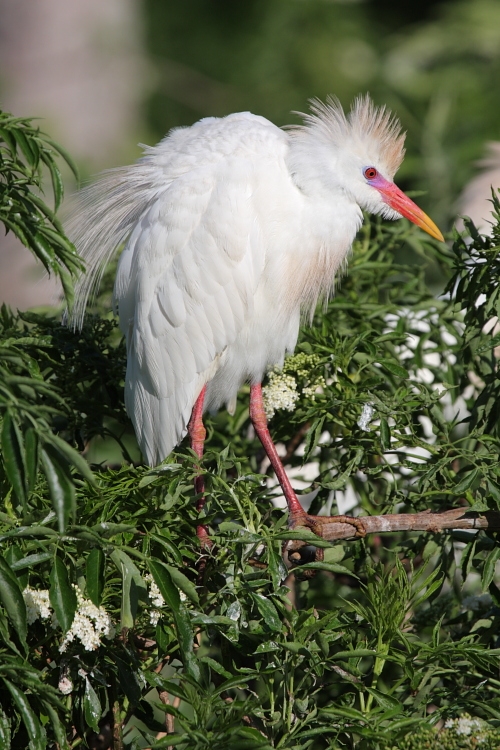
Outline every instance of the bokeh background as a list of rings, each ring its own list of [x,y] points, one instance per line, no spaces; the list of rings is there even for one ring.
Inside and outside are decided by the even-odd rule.
[[[398,183],[406,190],[425,191],[417,200],[443,229],[450,228],[462,206],[459,195],[478,171],[477,160],[485,155],[487,142],[500,138],[500,2],[496,0],[406,0],[181,0],[0,0],[0,99],[2,108],[19,116],[40,116],[42,128],[73,154],[85,179],[105,168],[135,160],[141,153],[138,143],[156,143],[171,127],[187,125],[206,115],[222,116],[242,109],[266,116],[280,126],[297,120],[293,112],[306,110],[308,98],[336,94],[347,107],[357,93],[369,91],[378,104],[384,103],[398,114],[408,134],[406,159],[398,175]],[[57,301],[57,287],[34,268],[30,255],[9,236],[0,238],[0,300],[21,309]],[[68,174],[68,192],[76,189]]]

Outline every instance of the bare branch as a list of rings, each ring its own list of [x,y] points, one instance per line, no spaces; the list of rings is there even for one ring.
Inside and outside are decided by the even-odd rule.
[[[328,517],[320,524],[315,525],[314,532],[323,539],[329,541],[352,538],[358,538],[367,534],[407,531],[424,531],[436,533],[448,530],[460,529],[471,530],[487,530],[496,531],[500,530],[500,512],[492,511],[480,512],[468,511],[462,507],[442,512],[437,512],[426,511],[414,514],[394,514],[357,517],[355,526],[347,516]],[[299,549],[304,546],[314,544],[310,541],[290,540],[285,547],[290,552]],[[336,521],[336,517],[343,520]],[[298,530],[297,524],[294,530]]]

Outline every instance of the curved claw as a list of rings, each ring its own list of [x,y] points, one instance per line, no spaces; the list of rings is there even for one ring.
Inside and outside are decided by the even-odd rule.
[[[294,529],[298,527],[305,527],[310,529],[318,536],[322,538],[321,527],[335,523],[341,523],[353,526],[356,529],[355,538],[361,538],[365,537],[367,532],[365,527],[361,518],[353,517],[344,515],[332,516],[310,516],[304,513],[304,515],[294,514],[290,517],[289,528]]]

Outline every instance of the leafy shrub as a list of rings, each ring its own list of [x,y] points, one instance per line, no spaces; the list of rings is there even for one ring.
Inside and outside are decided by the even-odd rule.
[[[5,555],[0,562],[0,748],[47,748],[276,748],[302,750],[434,747],[434,724],[468,714],[485,722],[493,739],[500,720],[498,668],[499,594],[494,574],[499,551],[495,532],[398,533],[333,544],[317,539],[325,549],[325,560],[291,569],[281,543],[289,537],[283,512],[274,506],[275,484],[264,472],[261,446],[248,428],[248,389],[243,388],[235,414],[209,417],[207,451],[203,461],[208,496],[204,521],[211,526],[214,546],[202,562],[195,530],[198,519],[193,500],[193,455],[185,443],[160,467],[151,469],[138,462],[123,404],[124,348],[113,321],[90,317],[81,334],[73,334],[48,315],[14,315],[3,308],[0,318],[1,511],[0,536]],[[310,511],[335,510],[349,491],[362,515],[454,507],[497,510],[500,497],[497,375],[499,235],[458,237],[448,253],[404,221],[386,225],[374,219],[361,230],[342,289],[302,332],[296,358],[285,367],[299,394],[292,411],[278,410],[271,424],[276,439],[287,447],[287,461],[298,474],[304,464],[315,474]],[[24,147],[23,200],[27,212],[38,210],[60,230],[27,187],[37,178]],[[25,122],[20,124],[27,143],[46,144],[50,160],[53,146]],[[428,288],[428,266],[447,277],[447,292]],[[78,260],[72,254],[56,256],[67,269],[67,294]],[[8,166],[17,146],[6,136],[1,154]],[[401,248],[412,249],[413,264],[404,263]],[[92,473],[82,455],[94,455]]]

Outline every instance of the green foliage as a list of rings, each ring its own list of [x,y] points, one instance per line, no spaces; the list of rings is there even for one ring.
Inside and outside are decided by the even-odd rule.
[[[418,732],[414,735],[410,735],[402,739],[401,744],[391,750],[453,750],[479,748],[483,750],[496,750],[500,745],[500,732],[492,729],[479,720],[471,718],[467,713],[457,719],[447,721],[445,728],[439,731],[429,729]]]
[[[0,316],[1,513],[0,538],[4,552],[0,567],[0,748],[96,748],[99,733],[112,748],[257,749],[307,750],[433,747],[436,737],[454,747],[472,747],[449,726],[436,735],[435,725],[470,713],[493,748],[500,721],[499,643],[500,600],[495,569],[499,556],[496,534],[455,532],[450,534],[401,533],[334,544],[323,541],[325,560],[290,569],[281,541],[290,537],[283,512],[272,505],[275,487],[262,472],[262,448],[248,428],[248,389],[243,389],[234,416],[223,412],[207,420],[208,442],[202,465],[208,491],[203,521],[211,527],[214,546],[202,561],[196,532],[193,453],[184,445],[154,470],[132,460],[131,430],[123,405],[124,348],[113,321],[91,318],[77,335],[46,315],[13,315],[4,309]],[[499,236],[457,238],[449,253],[403,221],[388,225],[373,220],[361,230],[342,289],[302,332],[297,356],[286,363],[285,374],[297,382],[299,398],[293,411],[278,410],[270,425],[277,440],[287,446],[287,461],[298,474],[305,463],[314,478],[310,511],[334,512],[352,496],[360,513],[379,514],[454,507],[498,510],[500,486],[495,316],[500,314],[498,291]],[[449,280],[446,295],[428,288],[425,268],[438,265]],[[399,262],[401,247],[420,261],[411,265]],[[95,456],[92,473],[83,455]],[[294,534],[320,544],[309,532]]]
[[[55,157],[61,155],[77,177],[77,170],[70,156],[58,145],[32,125],[32,120],[24,118],[16,118],[6,112],[0,112],[0,220],[7,231],[12,231],[20,240],[43,264],[47,271],[60,277],[68,303],[73,299],[72,275],[83,268],[74,248],[65,236],[60,223],[55,214],[62,200],[64,192],[62,177]],[[52,183],[55,211],[51,210],[39,195],[43,166],[49,171]]]

